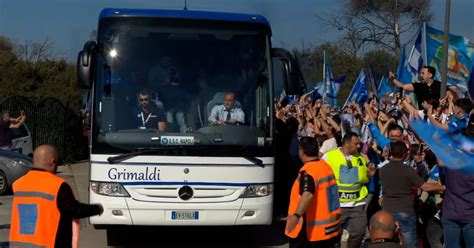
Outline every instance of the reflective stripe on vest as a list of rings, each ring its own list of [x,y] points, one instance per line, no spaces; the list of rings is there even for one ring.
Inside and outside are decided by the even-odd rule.
[[[309,226],[319,226],[329,224],[338,221],[340,219],[340,215],[339,214],[329,219],[323,220],[318,220],[309,222],[308,221],[306,225]]]
[[[323,183],[328,182],[335,179],[334,175],[330,175],[330,176],[323,178],[319,179],[318,182],[319,183]]]
[[[343,154],[339,149],[335,149],[330,151],[325,154],[328,164],[330,165],[334,172],[337,182],[340,198],[340,203],[351,202],[358,202],[362,201],[366,198],[368,191],[364,183],[368,182],[366,162],[362,156],[358,155],[353,156],[351,159],[352,168],[348,168],[346,158]]]
[[[344,186],[338,185],[339,190],[342,191],[344,190],[349,191],[358,191],[362,188],[361,187],[360,185],[356,186]]]
[[[47,171],[35,170],[30,170],[29,172],[15,181],[13,185],[13,190],[14,194],[12,208],[12,213],[10,231],[10,241],[11,247],[55,247],[55,243],[60,217],[61,215],[57,206],[57,195],[61,186],[65,180]]]
[[[338,190],[335,177],[331,168],[326,162],[321,160],[306,163],[300,170],[300,172],[305,171],[312,177],[316,185],[313,200],[306,210],[304,216],[298,220],[296,227],[290,231],[285,230],[285,234],[289,237],[296,238],[302,229],[306,228],[307,237],[309,241],[315,241],[326,240],[338,236],[340,232],[340,220],[341,210],[339,202]],[[299,177],[292,186],[288,213],[290,215],[294,214],[301,198]],[[307,221],[303,227],[303,218]]]
[[[16,193],[15,191],[15,196],[24,197],[37,197],[42,198],[46,200],[53,201],[55,200],[55,196],[54,195],[41,192],[27,191],[17,191]]]

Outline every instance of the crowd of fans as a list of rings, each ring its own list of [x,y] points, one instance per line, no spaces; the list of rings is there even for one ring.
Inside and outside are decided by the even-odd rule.
[[[421,247],[443,247],[443,244],[451,244],[445,247],[463,247],[456,245],[464,242],[469,247],[473,247],[474,233],[474,176],[449,169],[432,151],[429,144],[420,139],[410,125],[410,120],[415,119],[429,123],[434,128],[446,130],[454,135],[460,134],[474,139],[474,124],[473,103],[471,99],[459,95],[455,90],[448,88],[445,97],[439,99],[440,93],[439,81],[433,80],[433,68],[425,66],[420,74],[420,82],[401,87],[395,92],[390,92],[381,97],[372,92],[368,100],[362,104],[353,102],[341,108],[324,104],[323,99],[316,99],[310,94],[301,96],[285,104],[275,100],[275,110],[278,124],[287,126],[291,134],[289,153],[295,179],[298,170],[302,165],[298,158],[298,142],[301,137],[314,137],[319,145],[319,159],[323,158],[328,152],[342,147],[343,137],[347,134],[356,134],[360,139],[359,153],[365,158],[367,167],[373,166],[378,169],[366,185],[368,192],[365,209],[368,218],[380,209],[389,210],[399,223],[408,219],[396,215],[398,211],[383,204],[394,204],[384,201],[384,194],[393,194],[391,200],[398,200],[397,191],[391,188],[413,183],[412,196],[413,204],[403,207],[408,214],[414,213],[416,226],[412,227],[406,223],[400,223],[401,231],[405,239],[412,239],[416,241],[404,243]],[[393,160],[401,160],[406,167],[412,168],[424,182],[419,182],[410,176],[404,177],[399,175],[407,172],[391,172],[397,175],[382,175],[382,168]],[[406,151],[398,146],[401,141],[406,147]],[[416,232],[416,237],[409,237],[408,232]],[[439,187],[427,187],[433,184],[441,185],[443,190]],[[388,182],[397,177],[398,182]],[[391,72],[389,76],[393,81],[394,76]],[[393,83],[397,86],[401,85],[399,81]]]

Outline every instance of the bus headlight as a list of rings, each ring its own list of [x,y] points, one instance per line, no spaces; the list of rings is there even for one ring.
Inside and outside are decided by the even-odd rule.
[[[108,196],[123,197],[128,197],[130,196],[123,186],[121,184],[117,183],[98,182],[92,181],[90,186],[91,186],[92,191],[96,193],[97,194]]]
[[[273,190],[273,184],[258,184],[254,185],[251,185],[247,186],[247,187],[240,197],[243,198],[262,197],[272,194]]]

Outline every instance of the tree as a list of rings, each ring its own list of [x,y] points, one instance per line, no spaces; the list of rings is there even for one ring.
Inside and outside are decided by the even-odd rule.
[[[323,78],[323,55],[325,50],[333,70],[333,76],[338,77],[343,75],[347,77],[341,88],[339,94],[339,102],[344,101],[351,89],[353,84],[357,77],[360,69],[363,65],[363,61],[360,59],[353,59],[352,55],[343,49],[342,49],[336,44],[325,43],[318,46],[310,48],[302,51],[298,50],[293,50],[293,52],[297,57],[307,84],[320,82]],[[309,86],[315,86],[314,84]]]
[[[398,58],[404,43],[400,39],[403,34],[411,34],[411,38],[406,41],[411,41],[414,37],[413,31],[419,28],[423,22],[428,22],[432,17],[429,11],[431,0],[340,0],[343,2],[341,10],[336,14],[330,15],[326,17],[320,17],[328,26],[336,28],[344,33],[340,40],[341,46],[347,49],[355,58],[362,49],[374,46],[395,54]]]

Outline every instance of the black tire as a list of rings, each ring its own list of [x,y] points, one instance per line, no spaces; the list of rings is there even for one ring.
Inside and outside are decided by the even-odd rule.
[[[4,171],[2,170],[0,170],[0,195],[4,195],[7,191],[9,187],[8,182],[8,180]]]

